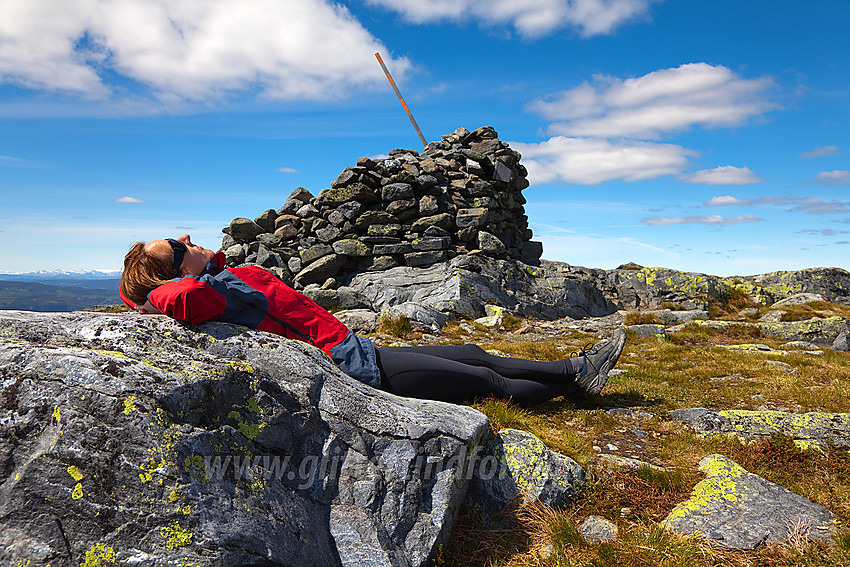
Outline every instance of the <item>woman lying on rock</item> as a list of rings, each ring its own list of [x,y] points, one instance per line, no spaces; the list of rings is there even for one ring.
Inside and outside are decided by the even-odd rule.
[[[624,346],[625,332],[620,328],[608,339],[578,352],[576,357],[552,362],[542,362],[494,356],[475,345],[376,348],[369,339],[357,336],[326,310],[261,267],[249,266],[224,269],[224,255],[193,244],[188,234],[177,238],[135,243],[125,258],[120,291],[123,301],[140,313],[161,313],[192,324],[213,320],[241,325],[313,344],[329,355],[343,372],[365,383],[401,396],[446,401],[456,403],[489,396],[508,398],[521,405],[531,406],[562,395],[600,393]]]

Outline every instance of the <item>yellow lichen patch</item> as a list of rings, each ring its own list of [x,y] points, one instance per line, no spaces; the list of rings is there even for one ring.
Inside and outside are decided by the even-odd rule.
[[[179,498],[179,494],[177,490],[172,490],[168,497],[171,502],[176,502]]]
[[[104,355],[122,358],[128,358],[124,353],[120,351],[104,350],[94,350],[94,352]]]
[[[67,471],[75,481],[79,482],[83,478],[83,474],[80,472],[78,466],[72,465],[66,468]]]
[[[71,493],[71,497],[75,500],[79,499],[83,497],[83,492],[81,483],[78,482],[74,487]]]
[[[160,534],[166,541],[166,547],[170,549],[190,545],[192,540],[193,534],[187,529],[182,529],[178,521],[173,521],[168,525],[160,528]]]
[[[107,546],[102,543],[98,543],[91,546],[91,548],[86,552],[84,562],[80,564],[80,567],[103,567],[109,564],[115,564],[116,560],[115,553],[112,547]]]
[[[203,458],[199,455],[195,455],[192,457],[187,456],[184,460],[184,470],[194,478],[205,483],[210,481],[210,477],[208,476],[207,471]]]
[[[733,461],[721,455],[712,455],[703,459],[700,463],[699,468],[708,475],[706,479],[700,482],[695,486],[689,499],[676,506],[666,518],[667,523],[713,505],[726,502],[739,502],[746,497],[744,493],[748,490],[745,486],[739,486],[735,479],[740,478],[749,474],[745,469]]]
[[[52,417],[56,420],[57,424],[61,422],[61,416],[59,407],[57,404],[54,409],[52,415]]]
[[[191,514],[191,506],[187,504],[185,505],[178,505],[175,511],[177,514],[186,515],[187,515]]]
[[[124,407],[123,412],[126,416],[136,410],[135,402],[136,398],[135,396],[130,396],[124,400],[123,405]]]
[[[252,365],[243,361],[228,361],[227,368],[232,371],[238,371],[253,374],[254,372]]]

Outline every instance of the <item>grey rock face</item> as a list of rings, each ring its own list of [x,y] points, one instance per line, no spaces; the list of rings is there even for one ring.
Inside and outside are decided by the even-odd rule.
[[[485,315],[483,306],[489,304],[500,305],[519,315],[547,319],[553,319],[568,316],[576,318],[607,315],[616,312],[616,306],[604,298],[600,290],[586,281],[565,277],[542,268],[529,266],[513,260],[501,260],[479,256],[458,256],[447,265],[443,263],[423,269],[400,267],[380,273],[359,274],[352,279],[348,286],[360,291],[369,298],[378,310],[410,301],[418,302],[441,311],[449,311],[477,318]]]
[[[698,534],[720,545],[731,548],[749,550],[765,543],[777,543],[787,539],[790,534],[797,531],[813,539],[827,539],[835,532],[835,516],[823,507],[784,488],[747,471],[731,460],[721,455],[711,455],[700,461],[699,467],[708,477],[696,485],[691,499],[677,506],[663,522],[666,527],[683,534]]]
[[[449,535],[468,484],[466,457],[488,431],[487,418],[471,408],[396,397],[364,385],[342,374],[321,352],[307,344],[226,324],[210,323],[193,328],[161,316],[72,313],[52,314],[0,311],[0,380],[4,403],[0,417],[0,459],[5,463],[0,491],[0,562],[14,565],[26,560],[55,565],[81,565],[87,552],[114,554],[116,564],[271,565],[422,565]]]
[[[512,429],[502,429],[485,447],[483,453],[488,456],[478,460],[470,487],[469,502],[486,517],[495,519],[519,498],[539,501],[554,508],[561,508],[573,502],[578,497],[578,491],[585,483],[585,471],[572,459],[550,450],[536,437],[528,432]]]

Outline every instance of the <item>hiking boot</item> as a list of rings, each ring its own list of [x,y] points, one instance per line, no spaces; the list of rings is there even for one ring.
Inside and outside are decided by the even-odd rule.
[[[596,395],[602,391],[608,379],[608,373],[616,364],[625,344],[626,333],[624,329],[616,329],[611,337],[594,345],[589,344],[572,355],[583,359],[582,367],[578,372],[575,379],[578,386],[587,394]]]

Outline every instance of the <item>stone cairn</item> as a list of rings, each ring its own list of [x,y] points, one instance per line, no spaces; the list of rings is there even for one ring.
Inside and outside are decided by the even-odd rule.
[[[495,258],[512,258],[536,265],[542,253],[542,243],[532,241],[523,205],[526,201],[520,192],[529,185],[518,153],[499,140],[493,127],[482,127],[470,132],[462,127],[427,146],[423,153],[408,149],[391,150],[387,159],[359,158],[354,167],[346,167],[328,189],[324,189],[315,197],[301,186],[293,191],[279,210],[268,209],[253,220],[237,217],[224,230],[222,248],[229,266],[253,264],[265,267],[284,281],[301,290],[308,286],[334,289],[345,284],[357,272],[386,270],[398,266],[425,266],[464,254],[480,254]]]

